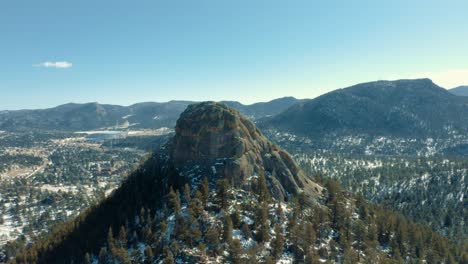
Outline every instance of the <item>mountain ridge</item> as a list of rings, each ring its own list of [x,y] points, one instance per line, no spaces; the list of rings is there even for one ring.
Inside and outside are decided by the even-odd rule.
[[[465,100],[452,94],[446,90],[436,85],[429,79],[418,79],[414,80],[380,81],[364,83],[333,91],[318,97],[292,106],[276,116],[264,119],[259,122],[263,128],[272,127],[307,136],[343,135],[352,134],[388,135],[408,137],[421,136],[440,136],[448,134],[448,130],[464,133],[468,132],[468,106]],[[435,108],[439,111],[431,111]]]
[[[468,96],[468,85],[466,86],[460,86],[449,90],[449,92],[458,96]]]
[[[0,129],[5,130],[22,130],[36,129],[55,130],[76,131],[102,129],[124,124],[131,127],[138,128],[150,128],[173,127],[178,117],[187,106],[195,102],[191,101],[173,100],[172,101],[160,103],[156,102],[146,102],[136,103],[128,106],[124,106],[109,104],[101,104],[94,102],[81,104],[75,103],[69,103],[51,108],[43,109],[3,111],[0,112]],[[227,103],[236,107],[251,118],[255,119],[276,114],[293,104],[302,100],[291,97],[286,97],[273,100],[269,102],[246,105],[232,101]]]

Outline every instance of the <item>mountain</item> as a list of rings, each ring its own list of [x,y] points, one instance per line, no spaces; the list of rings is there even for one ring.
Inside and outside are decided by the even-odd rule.
[[[297,99],[293,97],[282,97],[284,98],[280,98],[267,102],[262,102],[256,103],[249,105],[244,105],[238,102],[232,101],[221,101],[225,104],[238,110],[243,114],[250,118],[250,119],[255,120],[265,117],[273,116],[283,111],[293,105],[300,102],[305,101],[303,100]]]
[[[313,196],[317,196],[321,188],[310,181],[306,177],[288,154],[268,141],[252,122],[235,110],[224,104],[208,102],[189,106],[181,115],[177,123],[175,136],[171,144],[172,149],[171,156],[176,167],[181,175],[193,174],[194,166],[205,175],[215,174],[211,177],[220,177],[228,180],[236,186],[243,186],[247,183],[250,176],[265,173],[271,178],[270,190],[279,201],[286,201],[289,195],[296,195],[303,191]]]
[[[468,106],[467,101],[460,97],[455,96],[446,90],[436,85],[430,79],[419,79],[415,80],[379,81],[360,84],[328,93],[311,100],[305,101],[292,106],[278,115],[263,121],[262,128],[273,128],[299,135],[313,137],[352,135],[388,136],[409,138],[428,137],[445,137],[451,134],[466,134],[468,130]]]
[[[48,109],[40,110],[29,110],[7,111],[0,113],[0,127],[4,130],[10,130],[23,129],[28,130],[32,129],[57,130],[65,129],[72,130],[85,130],[103,126],[111,126],[116,125],[116,121],[127,112],[124,107],[112,105],[103,105],[96,103],[76,104],[71,103]]]
[[[460,86],[449,90],[449,92],[450,92],[455,95],[460,96],[468,96],[468,86]]]
[[[466,243],[467,231],[466,224],[466,204],[463,198],[468,194],[465,187],[468,182],[466,176],[465,163],[468,147],[468,102],[466,97],[456,96],[439,87],[427,79],[413,80],[383,81],[360,84],[328,93],[315,99],[300,103],[291,107],[275,117],[263,119],[257,122],[269,138],[292,153],[303,169],[313,175],[318,174],[338,180],[348,191],[362,194],[367,199],[373,202],[385,204],[389,209],[400,212],[410,219],[428,224],[434,229],[460,244]]]
[[[429,228],[412,222],[399,215],[389,212],[378,206],[366,203],[362,198],[343,191],[336,182],[313,178],[303,173],[287,153],[267,140],[254,124],[236,110],[221,103],[207,102],[189,106],[178,119],[174,137],[166,144],[156,151],[107,198],[72,221],[60,225],[46,237],[28,247],[11,260],[12,263],[261,263],[305,263],[332,262],[349,263],[366,262],[395,263],[420,261],[430,263],[466,263],[468,257],[465,249],[457,247]]]
[[[79,104],[71,103],[48,109],[8,111],[0,111],[0,130],[28,130],[32,129],[51,130],[78,131],[101,129],[112,127],[118,127],[125,128],[129,126],[135,128],[149,128],[174,127],[176,121],[178,117],[185,109],[188,105],[194,103],[189,101],[171,101],[164,103],[159,103],[151,102],[139,103],[129,106],[122,106],[93,103]],[[263,103],[257,103],[249,105],[244,105],[238,102],[229,102],[227,103],[248,116],[252,119],[260,118],[274,115],[289,107],[300,100],[290,97],[286,97]]]

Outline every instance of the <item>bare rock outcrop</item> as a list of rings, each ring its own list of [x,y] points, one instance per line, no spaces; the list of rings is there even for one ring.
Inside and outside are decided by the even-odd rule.
[[[248,187],[253,176],[265,174],[272,196],[280,200],[285,200],[292,194],[294,195],[304,191],[306,195],[313,197],[319,195],[321,191],[321,187],[304,174],[288,153],[269,141],[251,121],[234,109],[222,103],[209,102],[190,105],[182,114],[177,122],[175,136],[169,145],[170,157],[178,173],[185,177],[192,177],[194,168],[200,172],[211,177],[228,179],[235,186]]]

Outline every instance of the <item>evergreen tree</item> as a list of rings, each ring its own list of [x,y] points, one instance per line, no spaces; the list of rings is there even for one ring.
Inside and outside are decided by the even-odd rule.
[[[202,235],[201,232],[199,228],[198,220],[197,219],[193,209],[190,206],[187,210],[188,216],[188,228],[189,226],[188,238],[190,246],[193,246],[193,243],[199,241]]]
[[[172,187],[170,189],[169,195],[168,193],[169,208],[177,214],[180,214],[181,210],[180,196],[177,190],[176,193]]]
[[[276,218],[278,223],[282,223],[284,220],[284,214],[280,201],[278,204],[277,202],[276,213]]]
[[[154,254],[152,248],[150,246],[146,246],[144,251],[145,257],[145,262],[148,263],[152,263],[152,262],[154,258]]]
[[[268,241],[269,239],[269,234],[268,213],[268,204],[264,203],[261,203],[257,208],[256,219],[255,224],[256,222],[257,240],[258,242],[263,243]]]
[[[192,210],[194,213],[194,217],[198,218],[202,213],[204,209],[204,206],[202,200],[202,195],[200,191],[196,190],[194,194],[194,198],[191,201],[189,205],[189,206]]]
[[[242,220],[240,215],[239,210],[237,206],[235,206],[233,211],[231,215],[230,216],[233,223],[233,227],[238,228],[240,228],[242,223]]]
[[[274,228],[275,234],[275,238],[273,239],[271,244],[272,248],[273,254],[276,258],[277,259],[282,255],[284,243],[284,238],[282,233],[282,229],[278,223],[276,223]]]
[[[220,233],[216,227],[212,226],[208,228],[208,229],[204,236],[206,242],[212,253],[216,253],[218,251],[219,247],[219,239]]]
[[[200,189],[203,205],[206,206],[209,196],[209,182],[207,177],[204,177],[203,181],[200,187]]]
[[[225,215],[224,220],[223,239],[226,243],[230,244],[230,243],[232,239],[233,226],[232,221],[229,215]]]
[[[190,204],[191,196],[191,191],[190,186],[187,182],[184,186],[184,190],[183,188],[184,194],[184,200],[187,205]]]
[[[123,248],[126,248],[128,241],[127,236],[127,232],[125,227],[123,226],[121,226],[119,234],[119,246]]]
[[[267,185],[266,178],[263,170],[262,169],[259,173],[259,175],[257,181],[257,190],[259,197],[259,202],[268,202],[270,198],[269,191]]]
[[[272,256],[267,256],[265,260],[265,264],[276,264],[276,259]]]
[[[112,255],[114,254],[116,245],[115,246],[115,241],[113,235],[112,227],[109,227],[108,232],[107,239],[107,243],[109,250]]]
[[[346,264],[354,264],[358,262],[358,257],[356,251],[350,247],[346,248],[345,249],[343,255],[343,263]]]
[[[89,253],[86,253],[85,258],[85,264],[91,264],[91,258]]]
[[[225,210],[228,208],[228,203],[229,199],[228,197],[229,183],[226,179],[222,179],[217,181],[217,196],[216,194],[218,206],[222,209]]]
[[[171,251],[168,251],[163,261],[163,264],[174,264],[175,262],[173,254]]]
[[[131,259],[133,263],[143,263],[144,261],[143,257],[138,249],[133,249],[131,252]]]
[[[100,250],[98,258],[99,259],[99,263],[106,263],[107,255],[108,253],[106,248],[104,247],[103,246]]]
[[[250,228],[248,224],[244,223],[242,226],[242,231],[245,238],[248,239],[251,237],[251,232]]]
[[[307,250],[304,261],[304,264],[317,264],[321,263],[319,258],[315,251],[311,250]]]
[[[241,255],[242,253],[241,244],[239,240],[240,239],[233,239],[229,244],[229,252],[231,260],[233,264],[237,264],[241,263]]]

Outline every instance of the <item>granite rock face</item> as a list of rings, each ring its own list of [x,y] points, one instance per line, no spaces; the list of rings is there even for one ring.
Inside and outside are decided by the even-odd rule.
[[[251,121],[237,111],[222,103],[209,102],[190,105],[182,114],[177,122],[175,136],[169,145],[170,157],[179,174],[185,177],[191,177],[194,168],[205,175],[207,174],[211,177],[228,179],[235,186],[246,188],[250,187],[250,179],[261,173],[265,174],[272,196],[280,200],[286,200],[290,194],[297,194],[303,191],[309,196],[316,196],[320,194],[322,188],[314,182],[300,170],[289,154],[270,142]]]

